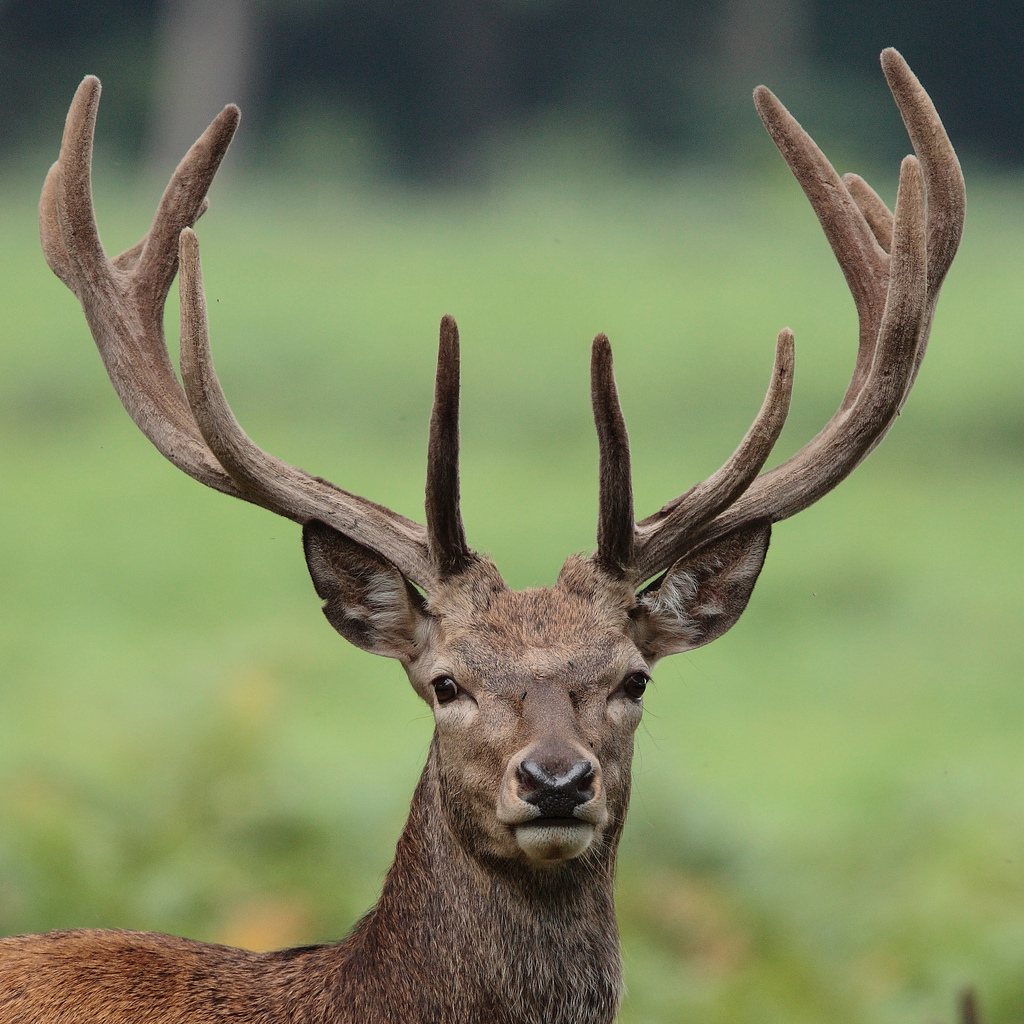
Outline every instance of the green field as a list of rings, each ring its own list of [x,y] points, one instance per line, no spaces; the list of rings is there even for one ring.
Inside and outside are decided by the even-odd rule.
[[[916,1024],[949,1019],[958,988],[976,982],[989,1024],[1024,1020],[1024,234],[1024,190],[1015,182],[969,179],[969,221],[915,392],[885,444],[835,493],[776,531],[766,567],[744,619],[718,644],[660,665],[638,739],[633,807],[622,854],[618,893],[628,988],[623,1024]],[[35,183],[18,177],[0,190],[0,935],[78,925],[153,929],[262,948],[341,936],[375,897],[430,738],[431,721],[396,665],[346,646],[321,618],[293,525],[199,487],[161,459],[117,405],[74,299],[44,266],[34,227]],[[794,410],[778,449],[783,458],[810,437],[838,403],[852,368],[856,331],[852,302],[810,210],[783,168],[767,160],[738,176],[702,168],[651,182],[612,172],[511,173],[490,191],[451,198],[235,179],[217,187],[200,231],[217,369],[239,419],[258,443],[290,461],[418,518],[438,318],[456,314],[463,337],[463,493],[467,531],[518,587],[552,582],[565,555],[593,544],[597,451],[588,404],[589,339],[609,333],[633,447],[638,509],[646,513],[717,468],[741,436],[762,400],[778,328],[792,326],[798,347]],[[97,202],[109,250],[131,243],[145,227],[156,195],[105,174]]]

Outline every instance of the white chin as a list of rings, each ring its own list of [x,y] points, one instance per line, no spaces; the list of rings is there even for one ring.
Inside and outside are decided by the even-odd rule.
[[[566,825],[543,823],[538,824],[524,823],[515,828],[515,838],[521,850],[533,861],[546,864],[572,859],[583,853],[592,842],[595,832],[594,826],[582,821],[577,824]]]

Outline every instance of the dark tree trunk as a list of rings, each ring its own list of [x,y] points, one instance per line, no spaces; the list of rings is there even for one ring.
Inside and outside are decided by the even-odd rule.
[[[257,28],[253,0],[164,0],[158,33],[152,100],[153,113],[147,154],[149,166],[162,174],[174,167],[216,114],[228,103],[235,103],[244,109],[253,83]]]
[[[804,0],[725,0],[721,8],[720,46],[723,68],[726,74],[744,78],[761,78],[776,72],[793,72],[803,67],[808,40],[808,3]]]

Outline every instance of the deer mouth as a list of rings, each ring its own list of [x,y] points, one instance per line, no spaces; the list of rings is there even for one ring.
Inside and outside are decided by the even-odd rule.
[[[570,816],[552,816],[540,816],[521,823],[518,827],[563,827],[567,828],[582,827],[593,828],[592,823]]]
[[[541,865],[550,865],[578,857],[591,845],[596,831],[594,824],[575,817],[557,817],[547,816],[532,819],[518,824],[513,828],[516,842],[522,852],[532,861]]]

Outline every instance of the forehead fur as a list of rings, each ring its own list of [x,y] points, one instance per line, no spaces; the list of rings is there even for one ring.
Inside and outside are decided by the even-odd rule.
[[[479,654],[482,648],[507,659],[517,659],[531,652],[534,658],[542,651],[556,652],[568,659],[579,659],[585,655],[607,656],[609,650],[624,640],[634,599],[631,589],[611,580],[588,560],[575,555],[568,560],[554,586],[515,591],[507,587],[491,563],[481,563],[448,584],[430,599],[429,606],[447,643],[461,654]]]

